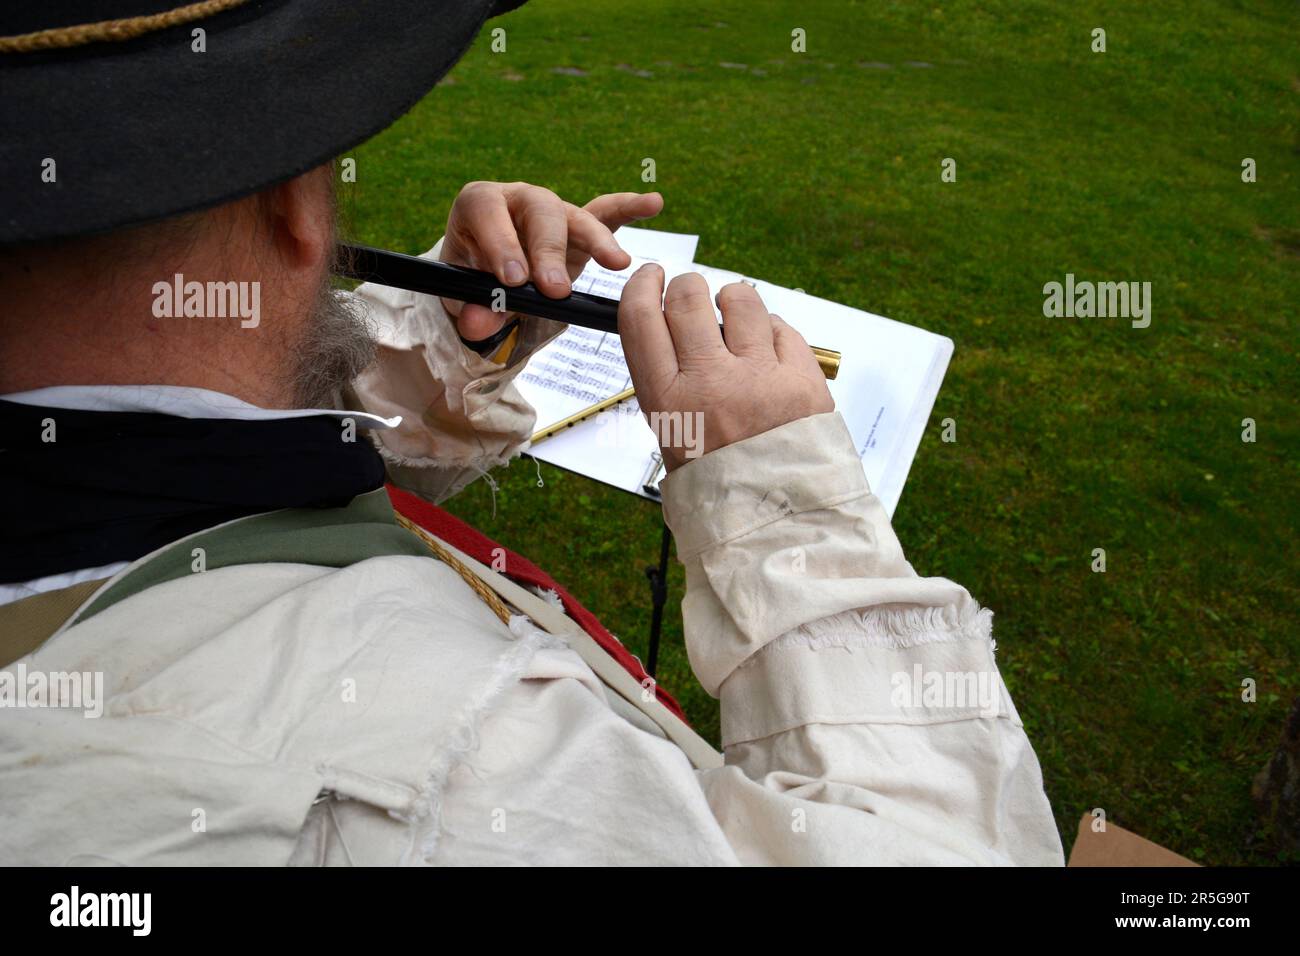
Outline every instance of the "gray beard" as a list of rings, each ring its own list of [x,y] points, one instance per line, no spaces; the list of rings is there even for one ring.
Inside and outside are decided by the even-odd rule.
[[[338,406],[342,388],[361,374],[375,359],[377,348],[372,325],[363,302],[334,288],[327,277],[320,289],[308,320],[308,326],[296,355],[291,359],[288,374],[297,408],[333,408]]]

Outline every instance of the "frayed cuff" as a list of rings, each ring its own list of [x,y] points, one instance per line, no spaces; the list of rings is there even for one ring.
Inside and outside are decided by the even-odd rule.
[[[735,670],[720,688],[723,748],[815,724],[932,724],[961,720],[1007,718],[1019,727],[1020,721],[996,666],[991,631],[992,613],[970,600],[958,606],[930,607],[884,606],[838,614],[782,634]]]

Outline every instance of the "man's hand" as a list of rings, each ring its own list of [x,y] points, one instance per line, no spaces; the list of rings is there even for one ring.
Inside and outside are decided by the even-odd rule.
[[[724,320],[719,327],[706,281],[696,273],[675,277],[663,295],[664,272],[653,263],[638,270],[624,287],[619,312],[619,331],[640,407],[648,417],[659,414],[659,422],[670,421],[673,415],[695,416],[702,434],[683,426],[656,429],[668,471],[686,462],[686,448],[673,447],[674,437],[691,436],[697,444],[690,450],[705,453],[804,417],[833,410],[834,404],[816,359],[803,337],[783,320],[769,313],[755,289],[743,283],[732,283],[721,290],[716,299]]]
[[[571,292],[571,284],[592,257],[605,268],[624,269],[632,259],[614,240],[613,231],[625,224],[657,215],[664,205],[660,194],[617,193],[598,196],[581,208],[563,200],[548,189],[523,183],[471,182],[462,188],[451,209],[440,256],[442,261],[493,272],[504,286],[516,287],[530,280],[548,297],[563,298]],[[484,306],[443,299],[444,306],[457,321],[458,333],[467,340],[478,341],[493,335],[513,317],[512,313],[495,312]]]

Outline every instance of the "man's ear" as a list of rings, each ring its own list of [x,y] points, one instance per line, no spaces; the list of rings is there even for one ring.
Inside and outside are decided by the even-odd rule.
[[[273,187],[267,193],[271,217],[272,239],[283,262],[291,268],[320,271],[334,254],[335,231],[332,189],[333,164],[329,163]]]

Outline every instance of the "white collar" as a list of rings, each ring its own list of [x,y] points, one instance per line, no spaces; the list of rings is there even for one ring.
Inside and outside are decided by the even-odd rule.
[[[327,415],[354,419],[358,427],[380,429],[395,428],[401,423],[401,417],[385,418],[365,412],[333,409],[264,409],[224,393],[200,388],[158,385],[79,385],[50,387],[0,396],[0,400],[69,410],[147,412],[190,418],[265,420]]]

